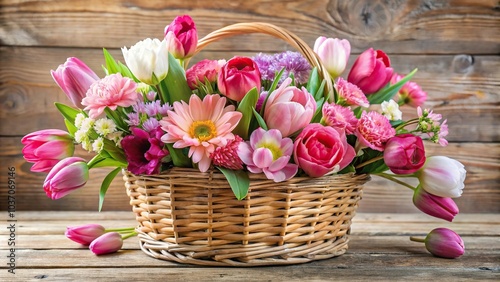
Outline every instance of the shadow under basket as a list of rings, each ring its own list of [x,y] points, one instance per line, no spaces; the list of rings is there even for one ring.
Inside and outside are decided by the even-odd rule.
[[[346,252],[348,245],[348,235],[352,219],[362,195],[362,186],[371,178],[367,175],[357,175],[349,174],[325,176],[319,178],[295,177],[288,181],[277,183],[268,179],[262,174],[250,174],[250,188],[247,197],[242,200],[236,199],[224,175],[216,170],[202,173],[195,169],[175,167],[158,175],[143,175],[137,176],[127,171],[123,171],[125,184],[133,211],[136,215],[141,248],[145,253],[155,258],[182,263],[212,266],[251,266],[297,264],[339,256]]]

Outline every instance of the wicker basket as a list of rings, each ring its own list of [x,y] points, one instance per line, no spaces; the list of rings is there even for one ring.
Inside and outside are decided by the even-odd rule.
[[[158,175],[135,175],[127,171],[123,172],[128,195],[139,225],[137,229],[143,251],[151,257],[183,263],[214,266],[249,266],[295,264],[339,256],[347,250],[349,228],[362,194],[362,185],[369,180],[369,176],[348,174],[326,176],[319,178],[297,177],[285,182],[277,183],[266,178],[264,174],[250,174],[251,185],[247,197],[240,201],[236,199],[224,175],[216,170],[208,173],[202,173],[195,169],[175,167]],[[248,33],[265,33],[284,40],[301,52],[310,63],[318,68],[318,73],[323,77],[329,74],[315,53],[297,36],[283,29],[267,23],[240,23],[214,31],[198,42],[197,53],[211,42],[225,37]],[[333,91],[332,81],[327,78],[325,90],[328,94]]]

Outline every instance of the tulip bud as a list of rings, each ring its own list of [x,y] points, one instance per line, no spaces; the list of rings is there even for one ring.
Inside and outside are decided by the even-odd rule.
[[[439,257],[448,258],[455,258],[459,257],[464,254],[465,248],[464,243],[462,239],[458,234],[451,230],[446,228],[436,228],[429,233],[425,239],[425,245],[427,250],[432,254]]]
[[[183,16],[179,16],[174,19],[172,23],[165,27],[165,38],[169,52],[177,59],[183,59],[192,56],[196,50],[198,39],[197,29],[193,20],[188,14]]]
[[[261,78],[259,70],[256,64],[252,59],[245,57],[234,57],[228,61],[222,68],[218,76],[218,86],[221,93],[231,99],[238,102],[241,101],[248,91],[255,87],[260,93],[261,83]]]
[[[33,132],[23,137],[21,141],[25,146],[22,150],[25,160],[34,164],[30,170],[34,172],[48,172],[62,159],[72,156],[74,152],[74,145],[72,136],[67,132],[56,129],[47,129]]]
[[[314,47],[314,52],[316,52],[332,78],[335,79],[342,74],[346,67],[349,58],[351,47],[349,41],[344,39],[330,38],[322,37],[318,37],[315,42]]]
[[[167,44],[165,40],[161,41],[157,39],[153,39],[147,38],[146,40],[140,41],[130,48],[129,50],[125,47],[122,48],[122,52],[127,65],[136,78],[145,83],[151,85],[156,85],[166,77],[169,69]]]
[[[71,57],[67,59],[65,63],[60,65],[55,71],[51,70],[51,75],[55,81],[75,106],[82,109],[81,101],[86,95],[86,93],[92,83],[98,80],[99,78],[87,65],[77,58]]]
[[[428,193],[423,189],[419,186],[414,192],[413,198],[413,202],[416,207],[423,212],[429,215],[446,220],[451,222],[453,220],[454,216],[458,214],[459,210],[455,202],[450,198],[445,198],[433,195]]]
[[[77,157],[70,157],[60,161],[51,169],[44,182],[43,188],[48,197],[54,200],[65,196],[71,192],[85,185],[89,177],[89,169],[84,159]]]
[[[453,159],[443,156],[430,156],[426,161],[423,167],[418,171],[416,173],[421,185],[427,192],[437,196],[455,198],[461,196],[464,186],[464,182],[466,175],[466,171],[463,164]]]
[[[99,255],[112,253],[116,252],[121,249],[123,245],[123,241],[122,237],[119,233],[115,232],[109,232],[102,235],[97,238],[91,242],[89,248],[94,254]]]
[[[105,228],[98,224],[85,224],[87,225],[75,226],[68,226],[65,233],[66,237],[76,242],[84,245],[88,245],[94,240],[105,233]]]
[[[355,61],[348,75],[348,81],[356,85],[366,94],[372,94],[383,88],[391,79],[394,70],[390,66],[390,61],[388,56],[383,51],[370,48],[362,53]]]
[[[391,138],[386,144],[384,152],[384,162],[394,174],[410,174],[415,172],[423,166],[426,160],[424,145],[421,138],[412,134],[402,134]]]

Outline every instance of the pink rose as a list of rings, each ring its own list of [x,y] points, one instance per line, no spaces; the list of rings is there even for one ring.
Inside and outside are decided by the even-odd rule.
[[[331,172],[337,172],[343,169],[352,161],[355,156],[355,151],[353,147],[348,144],[344,131],[335,129],[330,127],[319,124],[309,124],[297,137],[294,144],[294,157],[295,163],[307,173],[310,177],[319,177]]]
[[[213,83],[217,82],[218,74],[222,67],[220,61],[204,59],[194,65],[186,71],[186,77],[188,85],[192,90],[196,89],[200,85],[205,84],[205,80],[209,80],[207,81]],[[221,62],[225,62],[223,59]]]

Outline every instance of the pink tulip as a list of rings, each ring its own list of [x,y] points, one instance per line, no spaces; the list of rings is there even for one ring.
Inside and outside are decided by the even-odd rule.
[[[350,55],[351,46],[348,40],[335,38],[327,38],[322,36],[317,38],[314,45],[314,52],[316,52],[332,78],[334,79],[341,75],[345,69]]]
[[[278,129],[283,136],[289,136],[302,129],[309,124],[316,110],[317,105],[314,98],[304,87],[300,89],[294,86],[289,86],[292,82],[291,78],[286,78],[280,86],[276,90],[269,94],[269,96],[265,106],[264,116],[267,126],[271,129]]]
[[[427,250],[432,254],[438,257],[447,258],[455,258],[459,257],[464,254],[465,250],[464,243],[462,239],[458,234],[451,230],[446,228],[436,228],[429,233],[425,239],[425,245]]]
[[[107,254],[116,252],[121,249],[123,245],[123,241],[122,237],[119,233],[115,232],[109,232],[102,235],[97,238],[91,242],[89,248],[94,254],[99,255]]]
[[[450,198],[445,198],[433,195],[428,193],[423,189],[419,186],[414,192],[413,198],[413,202],[416,207],[423,212],[429,215],[446,220],[451,222],[456,215],[458,214],[459,210],[455,202]]]
[[[267,178],[279,182],[287,180],[293,177],[298,172],[298,166],[289,162],[290,161],[293,148],[293,141],[289,138],[282,138],[281,132],[273,128],[266,132],[263,128],[258,128],[251,134],[249,142],[241,142],[238,147],[238,155],[251,173],[260,173],[264,172]]]
[[[71,192],[85,185],[89,177],[89,169],[84,159],[77,157],[69,157],[60,161],[51,169],[44,182],[43,188],[48,197],[55,200],[65,196]]]
[[[23,137],[21,141],[24,145],[22,152],[26,161],[34,163],[31,169],[34,172],[49,172],[60,160],[73,155],[74,149],[73,139],[70,134],[64,131],[56,129],[49,129],[47,130],[42,130],[31,133]]]
[[[192,18],[188,15],[183,15],[175,18],[170,24],[165,27],[165,38],[169,51],[175,58],[180,59],[191,57],[194,53],[196,49],[198,41],[198,36],[196,26]]]
[[[424,145],[421,138],[412,134],[402,134],[391,138],[386,144],[384,152],[384,162],[394,174],[410,174],[415,172],[423,166],[426,160]]]
[[[83,108],[81,104],[82,99],[86,96],[86,93],[92,83],[98,80],[99,78],[87,65],[77,58],[71,57],[66,60],[66,62],[58,67],[55,71],[51,70],[51,75],[55,81],[75,106],[79,108]]]
[[[233,57],[223,66],[218,76],[218,84],[219,90],[222,94],[231,99],[238,102],[241,101],[248,91],[255,87],[260,93],[261,83],[261,76],[258,67],[254,61],[247,57]]]
[[[430,156],[426,161],[424,165],[416,174],[419,179],[421,185],[427,192],[437,196],[455,198],[460,197],[465,186],[464,182],[466,175],[466,171],[463,164],[453,159],[443,156]]]
[[[66,237],[76,242],[84,245],[88,245],[94,240],[105,233],[105,228],[98,224],[85,224],[87,225],[75,226],[68,226],[65,233]]]
[[[383,51],[370,48],[362,53],[355,61],[348,75],[348,81],[356,85],[366,94],[371,94],[376,92],[388,84],[391,79],[394,70],[390,66],[390,61],[388,56]]]
[[[328,173],[337,172],[343,169],[352,161],[356,154],[353,147],[348,144],[345,134],[343,130],[338,131],[331,127],[313,123],[306,126],[303,130],[297,137],[294,144],[294,157],[295,163],[307,173],[310,177],[319,177]]]

